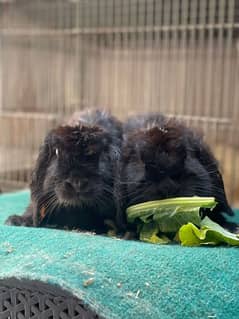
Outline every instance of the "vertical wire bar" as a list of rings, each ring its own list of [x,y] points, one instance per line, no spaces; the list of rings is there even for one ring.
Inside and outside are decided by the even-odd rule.
[[[109,32],[105,39],[103,39],[101,44],[102,50],[102,78],[104,90],[104,98],[106,105],[107,108],[111,106],[112,110],[115,110],[114,105],[114,65],[115,61],[114,60],[114,49],[115,43],[114,43],[115,14],[115,1],[111,1],[110,13],[111,20],[108,22],[110,23],[112,32]],[[108,0],[105,0],[105,6],[107,7]]]
[[[136,56],[135,61],[136,59],[135,76],[135,99],[136,105],[134,105],[134,111],[137,107],[138,108],[144,112],[143,97],[143,93],[141,90],[143,86],[144,88],[144,80],[142,76],[143,71],[142,58],[143,53],[142,51],[143,43],[144,39],[142,30],[140,30],[142,27],[143,21],[142,23],[142,18],[141,11],[142,1],[141,0],[137,0],[136,3],[136,26],[135,24],[136,30],[136,50],[135,54]]]
[[[105,89],[106,85],[104,79],[103,81],[104,72],[107,72],[106,68],[104,68],[103,63],[103,57],[104,55],[102,47],[103,47],[102,42],[102,38],[104,37],[100,34],[96,32],[94,39],[95,43],[95,49],[94,58],[96,61],[96,66],[95,75],[92,75],[97,78],[96,81],[95,103],[96,105],[101,107],[101,106],[105,107],[106,103],[105,94]],[[95,1],[95,4],[92,9],[92,20],[94,24],[95,29],[99,28],[100,24],[100,5],[102,6],[107,10],[106,0],[102,0],[101,2],[99,1]],[[108,24],[109,15],[107,11],[106,10],[106,14],[107,24]],[[105,43],[107,42],[106,39],[107,35],[105,35]]]
[[[224,76],[223,72],[225,56],[225,49],[224,51],[225,45],[224,35],[225,29],[225,24],[226,4],[226,0],[219,0],[218,5],[218,25],[219,25],[217,37],[218,41],[217,42],[218,47],[216,47],[217,52],[216,53],[218,57],[218,65],[215,71],[219,70],[218,74],[214,74],[217,82],[217,86],[215,88],[214,99],[215,97],[215,104],[216,112],[215,116],[219,118],[223,116],[223,93],[224,81]],[[225,76],[226,79],[228,77],[226,76]]]
[[[140,16],[141,2],[142,1],[138,0],[136,2],[136,15],[135,28],[136,32],[135,37],[136,37],[135,42],[136,40],[135,53],[135,100],[134,111],[137,108],[141,110],[144,110],[144,106],[142,102],[142,99],[143,93],[141,90],[144,84],[140,82],[142,81],[143,83],[142,72],[142,53],[141,55],[142,45],[143,39],[142,32],[140,32],[140,26],[142,26],[142,16]]]
[[[42,141],[39,140],[39,132],[43,131],[45,134],[46,130],[45,126],[47,120],[41,125],[42,121],[38,121],[35,116],[31,118],[33,119],[28,119],[31,123],[33,134],[31,136],[31,142],[32,146],[31,153],[31,162],[30,166],[32,167],[34,165],[33,160],[33,153],[37,150],[39,145]],[[38,50],[37,55],[40,55],[39,58],[40,63],[44,64],[44,63],[48,64],[47,71],[46,69],[48,79],[49,81],[49,70],[52,66],[49,63],[49,56],[51,53],[48,46],[49,37],[46,36],[38,39],[36,50]],[[51,112],[49,95],[50,93],[50,83],[48,80],[47,91],[47,98],[42,99],[42,96],[39,92],[36,103],[39,105],[39,111],[44,114],[47,114]],[[38,0],[35,6],[36,14],[36,18],[40,20],[42,18],[42,14],[45,15],[47,14],[47,10],[42,9],[41,1]],[[41,74],[41,78],[39,78],[39,83],[38,88],[43,86],[41,82],[43,78]],[[47,25],[50,19],[46,16]],[[46,103],[46,105],[43,104]]]
[[[79,2],[79,11],[81,7],[81,10],[77,18],[78,20],[77,25],[79,26],[78,28],[81,32],[80,23],[80,19],[82,19],[83,31],[83,33],[79,32],[79,41],[80,49],[78,54],[78,58],[80,61],[81,68],[80,66],[81,78],[80,76],[81,85],[82,107],[83,108],[88,108],[89,106],[89,89],[87,81],[88,61],[87,53],[88,47],[88,40],[90,35],[87,34],[87,30],[89,30],[89,11],[93,9],[92,8],[91,4],[87,0],[83,0],[82,5],[83,6],[80,6],[81,2]]]
[[[168,1],[164,1],[164,9],[163,26],[167,28],[164,33],[165,39],[166,63],[164,63],[164,71],[165,85],[165,91],[166,95],[164,97],[166,101],[167,107],[167,112],[170,114],[174,113],[173,112],[173,96],[174,94],[169,93],[171,90],[171,88],[169,92],[169,88],[173,85],[172,84],[170,80],[170,76],[173,72],[173,65],[172,60],[173,62],[172,47],[172,32],[171,28],[172,24],[172,0]]]
[[[223,100],[222,105],[226,105],[227,107],[228,108],[223,108],[222,116],[225,117],[227,116],[227,111],[230,106],[231,100],[231,90],[233,83],[231,77],[232,72],[234,67],[232,62],[233,58],[233,29],[234,17],[235,1],[233,0],[228,0],[227,2],[228,6],[227,19],[227,23],[229,27],[227,30],[226,34],[225,47],[225,51],[224,74],[228,76],[227,77],[223,76],[225,80],[223,86],[224,87],[223,94]]]
[[[13,146],[14,161],[11,163],[9,173],[9,181],[12,183],[17,182],[21,182],[23,173],[20,167],[24,168],[24,160],[22,159],[23,155],[22,150],[24,149],[23,140],[24,135],[26,127],[26,120],[19,116],[12,117],[14,125],[12,126],[14,127],[12,137],[12,142],[11,146]],[[25,75],[25,81],[29,81],[30,66],[31,52],[31,37],[28,37],[27,48],[26,55],[27,53],[27,63],[25,60],[25,67],[24,72],[27,72],[23,76]],[[29,112],[29,102],[28,98],[23,97],[23,98],[19,104],[19,108],[18,111],[20,115],[26,107]],[[23,128],[22,133],[24,134],[19,134],[19,129],[20,127],[19,122],[22,122]],[[19,54],[19,47],[14,53],[14,58],[17,59],[17,54]],[[20,48],[21,52],[23,50],[21,46]],[[27,18],[27,23],[30,23]],[[15,41],[14,46],[17,45]],[[12,162],[11,160],[10,158],[10,162]],[[16,72],[17,74],[17,69]],[[31,91],[31,86],[30,89]]]
[[[234,15],[234,11],[235,5],[234,0],[230,0],[232,1],[228,1],[228,10],[227,15],[229,27],[226,33],[225,49],[224,62],[224,79],[225,79],[223,87],[224,87],[223,96],[223,107],[221,116],[227,118],[229,115],[230,110],[232,110],[233,97],[235,88],[234,83],[234,73],[235,69],[233,63],[232,64],[233,58],[233,31]],[[231,151],[231,145],[226,152],[222,149],[221,157],[221,161],[224,168],[226,170],[229,172],[227,176],[224,176],[229,180],[228,184],[230,188],[228,191],[230,198],[232,198],[232,190],[234,175],[232,161],[233,163],[233,155]],[[223,136],[223,143],[230,143],[232,139],[230,135],[231,135],[230,126],[228,126],[224,129]]]
[[[231,90],[230,95],[230,99],[228,104],[230,107],[230,112],[229,116],[234,116],[235,112],[234,108],[235,106],[234,102],[237,90],[238,90],[238,82],[236,82],[237,76],[238,76],[236,72],[238,64],[236,59],[238,56],[235,45],[233,42],[234,24],[235,15],[234,13],[235,5],[235,1],[230,1],[228,9],[228,16],[231,27],[228,35],[230,39],[230,65],[230,85]],[[230,178],[231,184],[231,200],[235,200],[234,195],[235,197],[234,190],[237,186],[237,176],[239,168],[239,164],[236,159],[238,150],[236,152],[236,146],[238,143],[238,136],[234,130],[234,128],[238,126],[238,124],[235,117],[231,117],[232,119],[232,124],[230,127],[230,143],[232,151],[231,156],[230,164],[231,174]],[[238,103],[237,106],[238,109]]]
[[[150,68],[149,49],[149,33],[146,28],[147,28],[147,15],[148,9],[147,4],[147,0],[145,0],[140,2],[140,16],[142,16],[141,20],[142,22],[140,25],[141,32],[142,36],[142,48],[140,48],[142,61],[141,62],[142,66],[141,75],[142,80],[140,82],[140,90],[142,93],[142,105],[145,113],[149,111],[149,103],[148,99],[150,90],[150,76],[149,72]],[[148,4],[151,2],[148,0]]]
[[[99,75],[98,73],[99,79],[99,99],[104,107],[107,107],[108,101],[108,93],[107,95],[108,87],[109,83],[107,81],[109,80],[110,74],[109,76],[109,71],[110,69],[108,65],[106,65],[107,61],[109,65],[109,59],[106,58],[107,50],[107,39],[108,37],[107,32],[105,35],[101,33],[100,32],[97,36],[97,48],[99,55],[98,62],[99,66],[98,71],[99,69]],[[105,11],[106,10],[108,9],[107,2],[109,0],[97,0],[96,5],[96,28],[100,28],[102,23],[101,12],[101,7],[103,7]],[[107,21],[109,22],[111,16],[112,19],[112,12],[107,12]]]
[[[233,148],[234,152],[233,151],[232,174],[233,178],[232,179],[232,203],[234,207],[238,207],[239,203],[239,139],[238,141],[239,131],[238,125],[239,117],[239,48],[236,44],[238,45],[238,43],[235,43],[235,53],[233,58],[235,59],[235,62],[233,66],[234,68],[234,95],[232,109],[232,121],[231,136]],[[234,31],[236,31],[235,28]]]
[[[193,0],[191,1],[190,2],[190,12],[189,16],[190,20],[190,48],[191,52],[190,65],[190,76],[188,92],[188,113],[190,116],[195,115],[197,115],[195,105],[196,99],[195,92],[196,94],[197,76],[197,52],[196,48],[197,44],[196,37],[196,28],[197,18],[198,2],[197,0]]]
[[[181,46],[180,50],[182,51],[182,59],[184,64],[182,77],[181,80],[182,81],[181,86],[182,101],[182,105],[179,111],[179,114],[186,114],[187,108],[187,99],[189,87],[189,76],[190,72],[189,65],[190,53],[190,49],[188,45],[188,40],[189,32],[187,31],[188,27],[189,15],[189,0],[182,0],[181,5],[181,24],[182,28],[181,35]]]
[[[172,102],[171,100],[172,108],[172,114],[176,115],[179,114],[179,107],[178,107],[180,103],[180,93],[178,92],[179,84],[179,80],[181,73],[181,60],[179,59],[180,55],[179,38],[179,10],[180,8],[179,3],[180,5],[179,0],[176,0],[172,1],[172,37],[171,41],[172,61],[172,72],[170,77],[174,79],[172,88],[172,92],[174,92],[174,94],[172,94]]]
[[[155,0],[152,0],[147,6],[147,2],[146,0],[147,9],[146,22],[147,26],[151,29],[149,33],[148,40],[148,45],[149,57],[148,55],[149,61],[149,72],[148,76],[149,80],[149,91],[148,96],[149,94],[148,101],[148,107],[150,111],[153,111],[154,95],[155,95],[154,90],[154,85],[155,77],[154,70],[156,65],[155,56],[154,42],[155,40],[155,30],[153,29],[155,25],[155,12],[154,14],[155,8]]]
[[[83,98],[82,94],[83,94],[82,84],[83,78],[81,60],[80,51],[82,48],[82,43],[80,43],[81,35],[76,32],[75,36],[73,37],[74,47],[74,60],[75,70],[73,70],[74,78],[74,88],[76,99],[76,104],[74,100],[74,105],[73,109],[76,110],[76,105],[79,103],[80,110],[83,106]],[[76,31],[81,29],[80,28],[80,17],[84,3],[83,1],[81,2],[78,1],[74,3],[74,13],[73,17],[74,21],[73,27]],[[84,30],[82,26],[82,33],[83,31]]]
[[[80,71],[80,64],[78,59],[77,61],[77,51],[78,35],[76,34],[72,34],[70,41],[70,47],[72,66],[71,65],[72,79],[72,83],[71,81],[72,89],[71,89],[73,96],[73,105],[69,110],[75,111],[76,109],[76,104],[78,111],[81,107],[81,90],[78,84],[78,87],[76,81],[77,83],[78,74]],[[72,8],[71,25],[72,31],[73,33],[76,28],[76,26],[77,4],[75,3],[72,4]]]
[[[122,83],[123,87],[123,91],[122,106],[120,105],[118,106],[121,107],[123,106],[123,112],[126,114],[130,106],[129,96],[130,90],[130,83],[132,83],[130,80],[130,62],[129,41],[129,31],[127,32],[123,32],[122,35],[122,40],[123,62],[123,69],[124,75],[125,76],[120,79],[125,83]],[[130,21],[128,9],[130,0],[122,0],[122,17],[121,19],[122,25],[121,27],[125,30],[129,28]],[[122,117],[122,114],[119,115]],[[120,100],[119,104],[121,104]]]
[[[51,107],[50,104],[50,71],[50,67],[52,66],[48,65],[50,66],[46,69],[47,79],[47,91],[46,96],[47,94],[45,110],[46,112],[50,112]],[[49,53],[50,55],[50,49],[49,44],[50,38],[48,37],[44,37],[43,42],[43,46],[46,47],[45,57],[47,65],[48,64],[50,64]],[[47,23],[49,19],[46,14],[46,21]],[[41,7],[40,0],[38,1],[39,7]]]
[[[8,72],[6,72],[7,64],[6,58],[7,56],[7,37],[6,34],[3,38],[2,43],[3,49],[1,57],[2,57],[2,73],[4,78],[4,82],[2,82],[4,95],[2,97],[2,111],[6,110],[6,96],[8,96],[8,92],[7,88],[8,84]],[[1,173],[3,181],[7,181],[7,155],[6,157],[7,151],[7,144],[10,144],[10,138],[9,134],[6,139],[6,142],[2,141],[1,149],[2,147],[1,158],[3,172]],[[6,121],[3,113],[1,121],[2,123],[2,127],[0,128],[6,132],[7,132],[6,125]],[[4,5],[3,22],[3,28],[7,30],[6,13],[5,7]]]
[[[146,79],[148,83],[148,89],[147,106],[149,111],[153,111],[154,105],[155,89],[154,85],[155,79],[155,71],[156,65],[155,54],[156,52],[154,44],[155,38],[155,28],[154,30],[155,24],[155,0],[150,0],[152,1],[145,1],[145,5],[146,9],[145,18],[146,28],[148,28],[148,35],[146,39],[147,53],[148,72],[147,74],[148,80]]]
[[[165,109],[166,113],[173,114],[174,105],[175,83],[172,79],[172,75],[174,72],[173,67],[174,69],[174,52],[173,47],[174,37],[173,32],[174,34],[173,19],[173,9],[174,1],[172,0],[170,1],[164,1],[163,10],[162,32],[163,46],[162,59],[163,57],[162,68],[162,73],[163,77],[161,80],[161,85],[165,77],[164,89],[165,90],[161,91],[163,104]]]
[[[130,54],[129,71],[129,75],[131,86],[129,98],[130,102],[130,105],[125,115],[123,114],[122,113],[122,117],[131,115],[134,113],[135,109],[135,94],[136,88],[135,84],[136,80],[135,79],[136,61],[135,57],[136,57],[135,53],[137,44],[136,37],[136,16],[135,12],[136,12],[135,8],[136,8],[135,0],[130,0],[128,5],[129,19],[129,26],[132,31],[128,36],[129,38],[129,48]]]
[[[201,116],[205,115],[204,110],[204,106],[205,102],[204,100],[205,78],[204,66],[205,60],[205,34],[206,30],[205,28],[206,22],[207,4],[207,0],[200,0],[198,4],[198,13],[199,11],[198,20],[199,27],[198,34],[198,38],[197,49],[198,53],[197,57],[198,61],[197,61],[199,69],[198,71],[198,75],[196,89],[196,96],[195,100],[196,106],[195,105],[196,110],[196,114],[201,115]]]
[[[104,48],[104,45],[103,40],[105,43],[105,47],[107,47],[109,41],[108,40],[109,36],[106,34],[104,39],[102,35],[98,33],[97,38],[97,46],[98,58],[96,57],[98,60],[98,78],[99,76],[98,85],[99,86],[98,93],[98,99],[96,100],[100,101],[100,105],[103,105],[105,108],[107,104],[107,89],[108,85],[107,81],[110,77],[110,73],[109,71],[110,69],[108,65],[104,64],[104,58],[106,54],[106,48]],[[101,2],[97,0],[96,5],[96,14],[95,18],[96,22],[96,27],[98,27],[99,29],[100,23],[100,5],[104,6],[104,7],[106,11],[107,5],[107,0],[101,0]],[[108,23],[110,23],[110,16],[112,19],[112,12],[108,12],[107,17]],[[109,59],[105,58],[109,65],[111,63],[109,55],[108,58]],[[105,75],[107,75],[107,79],[105,79]],[[112,28],[112,23],[111,26]]]
[[[145,111],[148,111],[147,112],[152,110],[152,93],[153,84],[152,86],[153,80],[152,78],[153,74],[153,67],[152,67],[154,63],[153,54],[153,17],[154,1],[150,0],[150,1],[145,0],[143,4],[145,13],[144,14],[145,18],[144,19],[144,30],[145,28],[144,37],[144,49],[143,47],[145,58],[144,56],[145,72],[142,76],[145,78],[144,91],[144,103]]]
[[[165,100],[165,96],[166,84],[167,78],[165,78],[165,74],[167,71],[167,60],[167,56],[165,51],[167,50],[167,41],[166,36],[167,32],[165,29],[166,24],[165,17],[165,0],[161,0],[161,15],[160,19],[161,21],[160,28],[161,32],[160,33],[160,51],[159,78],[159,104],[160,112],[164,112],[163,111],[167,114],[169,113],[168,104],[166,98]]]
[[[16,166],[18,174],[18,181],[23,182],[25,177],[25,171],[27,160],[28,155],[29,157],[29,150],[27,147],[28,133],[27,135],[29,111],[30,112],[34,106],[29,104],[33,102],[32,101],[30,97],[34,94],[34,86],[33,75],[34,69],[33,71],[34,65],[34,39],[31,35],[27,39],[27,57],[26,72],[26,76],[28,83],[29,87],[28,89],[30,94],[27,94],[27,98],[23,100],[24,105],[21,110],[21,115],[16,122],[16,130],[20,133],[20,124],[22,121],[23,127],[22,134],[18,134],[21,138],[20,137],[20,142],[18,146],[19,154],[18,162]],[[27,108],[27,113],[25,117],[22,116],[22,111]],[[29,27],[31,24],[29,16],[26,23]],[[12,180],[16,180],[15,176],[10,179]],[[21,151],[24,150],[24,153]],[[35,134],[34,130],[33,131]]]
[[[90,63],[88,71],[88,80],[91,84],[90,92],[90,106],[97,107],[95,106],[99,107],[98,103],[98,99],[97,92],[99,88],[98,87],[99,77],[98,62],[98,58],[96,50],[97,38],[97,32],[94,32],[89,38],[89,49]],[[91,7],[90,14],[89,23],[91,28],[94,29],[96,28],[95,23],[96,19],[96,15],[97,5],[95,6],[94,4],[94,11]],[[107,26],[107,11],[105,11],[105,22]]]
[[[223,97],[224,77],[226,77],[223,71],[226,57],[225,55],[224,24],[225,22],[226,4],[225,0],[219,0],[218,7],[218,25],[219,27],[217,37],[217,44],[215,40],[216,49],[216,53],[217,57],[215,56],[218,60],[218,65],[216,69],[220,69],[221,70],[220,74],[214,74],[217,84],[213,93],[213,98],[215,101],[215,108],[214,115],[211,110],[210,114],[217,118],[223,118]],[[221,127],[219,122],[215,132],[215,140],[216,144],[221,142],[220,140],[221,136],[220,131],[224,131],[224,126]],[[225,156],[223,148],[219,148],[218,155],[218,161],[225,160]]]
[[[118,63],[117,70],[118,68],[117,74],[118,72],[118,87],[120,87],[120,90],[118,90],[117,102],[116,106],[118,110],[120,106],[124,110],[126,109],[125,102],[125,82],[127,82],[127,74],[125,71],[125,61],[124,40],[124,35],[123,14],[123,9],[124,1],[122,0],[120,2],[119,14],[119,26],[118,26],[121,31],[120,34],[119,55]]]
[[[153,86],[154,90],[154,110],[159,111],[161,111],[162,106],[161,97],[161,80],[160,82],[161,76],[160,76],[162,69],[162,20],[163,4],[163,0],[155,0],[154,13],[155,11],[154,18],[154,25],[155,29],[154,36],[154,44],[155,58],[155,62],[154,81],[155,85]]]
[[[81,74],[80,78],[81,86],[81,90],[82,108],[88,108],[89,106],[89,97],[90,91],[89,93],[88,76],[88,69],[89,59],[87,55],[88,54],[89,44],[88,46],[90,34],[87,33],[87,30],[90,30],[90,19],[89,21],[90,11],[93,9],[94,3],[92,4],[86,0],[83,0],[85,1],[79,2],[79,12],[77,19],[77,27],[80,31],[79,36],[79,46],[78,58],[80,62],[80,70]],[[80,26],[80,19],[82,19],[83,31],[83,33],[81,33],[82,30]],[[80,6],[81,2],[82,6]]]
[[[214,107],[213,94],[212,94],[214,87],[214,76],[215,68],[214,53],[215,49],[214,44],[215,43],[214,38],[214,32],[213,27],[215,24],[216,4],[216,0],[212,0],[208,2],[208,28],[209,26],[208,35],[208,52],[207,50],[208,66],[207,89],[205,93],[206,100],[205,101],[205,114],[208,116],[213,116],[214,111]]]
[[[38,132],[36,128],[37,126],[37,121],[33,118],[28,120],[29,124],[29,125],[28,129],[30,134],[29,135],[29,143],[28,147],[29,151],[29,158],[28,163],[30,170],[28,174],[27,181],[27,186],[30,182],[31,174],[31,170],[34,164],[34,155],[33,155],[35,150],[38,146],[34,145],[37,143],[35,141],[38,134],[37,132]],[[41,104],[41,96],[42,88],[40,80],[39,82],[39,77],[35,76],[36,92],[36,105],[34,106],[35,110],[35,112],[38,112],[39,104]],[[42,48],[41,43],[42,39],[39,39],[37,43],[36,48],[38,50],[42,50]],[[37,12],[39,11],[39,1],[40,0],[36,1],[35,7]],[[38,60],[38,62],[43,64],[43,60],[42,58]],[[40,111],[45,112],[45,108]],[[44,102],[46,102],[46,99],[44,99]]]
[[[51,111],[55,113],[57,112],[57,108],[55,104],[54,103],[54,69],[55,65],[54,64],[55,60],[55,56],[53,59],[54,45],[54,38],[52,39],[49,35],[48,37],[48,49],[49,67],[49,79],[50,77],[49,85],[50,103],[50,109],[47,111],[51,112]],[[45,6],[45,13],[47,17],[48,26],[52,25],[51,24],[51,18],[50,13]]]
[[[87,51],[85,56],[86,60],[85,60],[87,67],[86,77],[87,85],[88,99],[87,97],[88,102],[88,106],[92,107],[93,106],[95,107],[96,96],[95,91],[96,91],[96,87],[95,82],[97,77],[95,65],[94,60],[95,60],[94,55],[94,47],[95,39],[97,36],[97,32],[93,31],[95,28],[95,23],[94,19],[95,11],[97,8],[97,6],[93,5],[89,7],[88,14],[88,27],[91,31],[92,30],[87,38]],[[104,15],[105,15],[105,11],[103,11]],[[92,75],[95,73],[95,76]]]
[[[114,80],[115,73],[114,75],[115,65],[115,29],[116,1],[112,1],[106,0],[106,6],[108,7],[109,17],[110,17],[109,22],[110,27],[112,31],[108,35],[104,40],[102,48],[103,48],[102,63],[103,61],[103,78],[107,85],[106,84],[105,91],[105,97],[107,109],[112,109],[112,112],[116,112],[116,114],[118,114],[114,104],[114,97],[115,91]],[[104,65],[107,71],[106,75],[105,76]]]
[[[24,170],[28,169],[28,165],[30,165],[31,159],[30,138],[31,134],[27,134],[31,131],[35,139],[37,134],[36,127],[34,121],[31,121],[30,112],[36,110],[36,105],[27,105],[28,113],[23,117],[19,118],[18,125],[20,130],[20,126],[19,124],[22,120],[24,129],[22,135],[22,140],[19,149],[20,153],[20,147],[24,152],[25,156],[20,156],[21,160],[21,163],[19,163],[19,181],[24,182],[27,178],[25,175],[26,171]],[[29,82],[31,82],[29,90],[33,90],[30,95],[36,95],[36,91],[35,72],[35,66],[36,60],[39,56],[39,52],[37,52],[37,40],[31,36],[27,38],[29,42],[28,53],[28,60],[27,71],[28,75],[27,77]],[[29,100],[28,103],[37,103],[37,101],[33,101]],[[38,13],[38,8],[36,8],[36,16]],[[28,20],[28,24],[30,25],[30,20]],[[25,104],[24,107],[25,109]]]
[[[4,104],[6,111],[10,111],[11,105],[9,105],[9,96],[10,92],[9,87],[9,83],[10,79],[9,74],[9,62],[8,64],[9,59],[8,54],[11,49],[11,40],[8,35],[7,37],[6,35],[6,42],[5,40],[6,49],[6,53],[5,58],[4,65],[6,65],[5,70],[4,77],[5,75],[5,82],[4,89],[5,93]],[[8,183],[10,180],[10,168],[11,170],[10,163],[9,152],[13,151],[13,137],[9,135],[8,143],[5,145],[6,149],[6,153],[5,151],[4,153],[5,178]],[[7,10],[5,12],[6,16],[5,23],[5,27],[8,31],[11,27],[11,23],[15,21],[10,20],[12,10],[10,8],[7,3],[6,6],[8,6]],[[6,116],[5,119],[6,131],[9,130],[7,125],[9,125],[10,119]],[[16,131],[15,130],[15,123],[13,118],[12,127],[12,132]]]
[[[172,84],[170,80],[170,76],[172,73],[172,67],[171,34],[170,28],[171,22],[171,7],[172,3],[171,0],[169,1],[164,1],[163,14],[163,26],[165,29],[163,32],[163,66],[162,73],[161,84],[165,84],[163,86],[164,90],[163,99],[164,99],[163,104],[165,103],[166,113],[171,114],[172,112],[172,99],[168,93],[171,90]]]
[[[69,69],[70,84],[68,84],[69,89],[69,93],[70,99],[67,100],[66,110],[65,111],[68,116],[70,109],[72,113],[77,107],[78,111],[80,107],[80,102],[79,98],[78,93],[75,88],[75,66],[78,64],[75,64],[75,42],[76,36],[73,34],[69,37],[67,44],[67,48],[69,53],[68,63]],[[75,24],[74,16],[75,10],[75,6],[72,2],[71,6],[70,27],[72,33],[74,32]]]
[[[114,110],[118,110],[120,106],[124,111],[125,107],[125,106],[119,102],[122,98],[124,91],[123,93],[123,88],[124,84],[121,82],[123,78],[124,75],[123,70],[123,63],[124,63],[123,59],[122,44],[123,46],[122,25],[122,11],[123,11],[122,7],[123,5],[122,0],[118,1],[115,2],[115,24],[119,31],[118,30],[115,34],[115,50],[116,48],[115,56],[116,60],[115,61],[114,75],[116,82],[115,81],[114,91],[115,95],[114,93],[115,100],[113,104],[114,106]]]
[[[119,20],[119,24],[118,27],[121,31],[119,35],[120,36],[119,45],[118,65],[117,66],[118,72],[117,70],[118,76],[118,88],[120,88],[121,89],[116,89],[118,92],[117,100],[117,104],[116,106],[118,110],[121,106],[125,113],[126,108],[125,103],[125,84],[127,81],[127,74],[125,70],[125,61],[124,40],[124,31],[125,33],[123,22],[123,12],[124,1],[122,0],[119,3],[120,7],[118,9]]]
[[[67,87],[64,81],[68,78],[68,73],[66,67],[67,51],[66,46],[67,36],[65,37],[63,31],[68,28],[67,22],[68,20],[68,5],[64,3],[60,7],[59,3],[55,14],[56,16],[56,23],[55,27],[56,31],[60,32],[62,33],[55,37],[57,58],[55,62],[55,76],[54,74],[56,88],[55,95],[55,101],[57,110],[56,114],[60,114],[63,115],[66,111],[66,104],[67,102],[66,97],[66,93]]]
[[[60,68],[59,73],[58,86],[59,84],[59,93],[57,97],[57,101],[59,101],[60,112],[61,116],[65,116],[69,107],[69,103],[72,103],[72,91],[69,84],[71,81],[70,72],[70,68],[71,54],[69,50],[69,43],[72,35],[64,35],[64,30],[71,30],[70,17],[71,19],[70,13],[71,5],[66,2],[59,10],[60,14],[58,16],[59,23],[59,28],[63,34],[60,36],[59,43],[59,64],[58,68]],[[60,21],[63,20],[63,22]]]
[[[92,104],[95,108],[95,106],[99,107],[100,106],[98,100],[99,80],[100,80],[99,73],[98,53],[97,50],[97,36],[98,38],[97,32],[90,37],[91,44],[90,45],[91,51],[92,67],[91,72],[90,79],[92,82],[92,93],[93,97]],[[91,8],[90,13],[90,24],[91,28],[94,28],[95,24],[95,9],[94,12]],[[110,15],[106,10],[106,14],[105,18],[109,20]]]
[[[114,28],[113,37],[113,54],[112,75],[112,86],[113,100],[112,102],[113,110],[117,110],[118,94],[120,90],[118,82],[118,76],[119,64],[120,54],[121,36],[120,32],[115,30],[120,26],[120,16],[119,11],[121,8],[121,6],[117,7],[117,3],[119,3],[119,1],[115,0],[113,0],[113,17],[114,15],[113,24],[113,30]],[[111,90],[108,90],[108,95],[110,91]],[[111,105],[107,105],[108,108]]]
[[[64,49],[63,41],[63,35],[58,35],[60,36],[56,36],[51,40],[54,44],[53,52],[50,54],[54,55],[54,59],[53,80],[53,90],[54,92],[53,101],[55,109],[55,113],[58,114],[60,113],[62,108],[64,104],[62,99],[59,99],[60,89],[60,83],[62,79],[62,83],[66,75],[62,78],[61,74],[61,70],[62,72],[64,68],[64,63],[61,58],[61,54],[65,54]],[[56,3],[55,17],[55,22],[53,26],[49,29],[53,28],[53,30],[59,31],[63,28],[64,30],[65,26],[65,14],[63,17],[62,12],[65,9],[60,6],[60,3]],[[64,90],[67,88],[62,86],[62,90]]]
[[[87,105],[86,97],[87,95],[86,85],[85,78],[85,66],[86,60],[85,62],[86,39],[86,35],[84,31],[85,31],[87,24],[87,19],[86,15],[87,9],[86,10],[87,2],[88,1],[82,0],[84,1],[79,1],[77,2],[76,11],[76,22],[75,20],[76,29],[80,31],[77,33],[76,52],[76,58],[79,64],[79,72],[78,76],[76,76],[77,83],[76,87],[80,88],[79,89],[80,95],[78,99],[80,100],[80,109],[84,109]]]

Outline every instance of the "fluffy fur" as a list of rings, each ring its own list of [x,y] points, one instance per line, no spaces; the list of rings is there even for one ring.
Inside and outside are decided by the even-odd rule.
[[[42,146],[32,176],[31,187],[31,204],[23,216],[12,216],[8,219],[7,224],[16,225],[54,227],[60,228],[65,227],[72,229],[73,228],[101,233],[106,231],[105,219],[115,220],[116,211],[113,196],[115,167],[120,151],[122,130],[120,122],[107,113],[96,110],[96,111],[77,113],[64,125],[52,130],[47,136]]]
[[[218,164],[212,153],[200,134],[195,131],[188,128],[181,123],[173,119],[169,119],[160,114],[149,114],[151,115],[133,117],[129,119],[124,128],[124,139],[122,147],[122,154],[118,170],[118,181],[117,185],[118,203],[118,221],[122,228],[126,228],[126,220],[125,211],[128,206],[147,201],[168,198],[186,196],[214,196],[218,203],[213,212],[205,211],[203,213],[208,215],[215,221],[231,229],[236,225],[227,223],[222,213],[223,212],[229,215],[234,215],[226,198],[222,177],[219,170]]]

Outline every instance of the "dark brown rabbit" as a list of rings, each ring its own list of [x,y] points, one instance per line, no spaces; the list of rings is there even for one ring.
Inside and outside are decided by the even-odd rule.
[[[74,228],[101,233],[106,231],[105,219],[115,220],[116,211],[113,196],[115,166],[119,156],[120,150],[122,130],[120,122],[106,112],[96,111],[77,113],[66,125],[60,126],[50,132],[46,137],[43,145],[41,146],[39,155],[32,175],[32,179],[30,187],[31,191],[31,203],[25,214],[22,216],[13,215],[7,220],[7,224],[16,225],[53,227],[62,228],[66,227],[70,229]]]
[[[122,228],[126,227],[126,220],[125,211],[128,206],[148,201],[175,197],[194,196],[212,196],[216,198],[218,204],[212,212],[208,211],[204,211],[210,218],[224,226],[233,230],[235,225],[227,222],[222,212],[233,216],[233,212],[229,205],[225,195],[224,186],[217,162],[209,148],[200,135],[174,119],[169,119],[160,114],[151,114],[143,116],[137,116],[129,119],[124,128],[124,139],[122,147],[120,164],[118,170],[117,197],[118,195],[118,222]]]

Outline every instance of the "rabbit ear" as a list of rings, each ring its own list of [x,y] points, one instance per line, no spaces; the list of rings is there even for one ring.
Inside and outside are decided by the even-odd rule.
[[[35,167],[32,173],[30,188],[31,186],[31,190],[35,189],[36,187],[39,188],[43,184],[47,168],[51,158],[51,148],[47,140],[47,138],[44,143],[40,148],[39,154],[36,162]]]
[[[212,153],[209,147],[200,139],[199,143],[195,144],[194,145],[196,153],[196,155],[199,161],[205,168],[208,172],[210,176],[212,183],[214,187],[214,191],[215,197],[218,202],[218,204],[217,209],[228,214],[228,215],[233,216],[234,214],[230,206],[229,206],[225,191],[223,179],[220,171],[218,163],[216,159]]]

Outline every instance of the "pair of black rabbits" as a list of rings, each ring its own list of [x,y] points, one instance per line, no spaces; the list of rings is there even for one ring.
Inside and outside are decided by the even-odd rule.
[[[208,215],[212,219],[230,230],[234,230],[235,225],[226,221],[223,212],[229,215],[233,215],[225,194],[223,182],[216,160],[201,136],[196,132],[174,119],[170,119],[160,114],[151,114],[132,117],[127,122],[123,124],[108,113],[100,110],[92,110],[80,112],[66,124],[53,129],[46,137],[39,154],[32,176],[31,185],[31,203],[23,216],[13,215],[7,220],[7,224],[15,225],[77,229],[99,233],[106,233],[112,225],[116,226],[118,232],[122,234],[133,229],[127,223],[125,210],[128,206],[142,202],[173,197],[190,196],[214,196],[218,203],[213,211],[205,210],[201,213]]]

